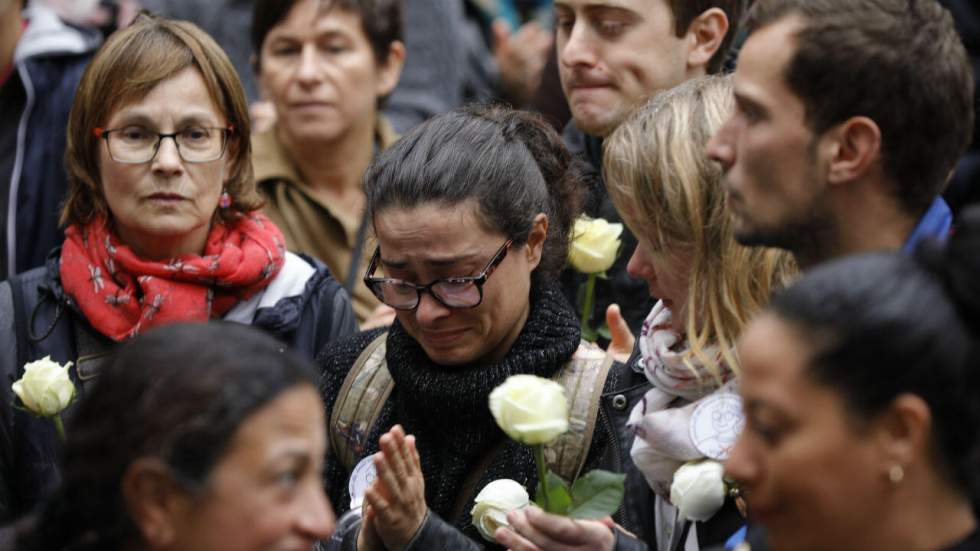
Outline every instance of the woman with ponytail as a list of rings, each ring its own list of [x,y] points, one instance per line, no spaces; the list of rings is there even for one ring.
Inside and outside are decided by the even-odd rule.
[[[880,253],[852,257],[818,267],[790,289],[775,296],[768,311],[750,325],[737,345],[743,371],[741,388],[746,414],[746,426],[726,465],[727,473],[741,485],[751,517],[766,528],[769,547],[783,551],[963,551],[980,549],[976,510],[980,472],[980,366],[977,343],[980,332],[980,209],[965,211],[959,228],[945,247],[927,242],[911,257]]]
[[[505,477],[533,489],[539,480],[530,448],[508,439],[493,419],[487,404],[490,392],[512,375],[523,374],[583,383],[569,401],[582,397],[588,415],[578,427],[595,427],[570,454],[585,472],[598,466],[619,471],[616,436],[609,418],[624,375],[620,366],[610,370],[601,350],[582,344],[578,317],[554,281],[567,256],[570,226],[578,211],[579,170],[558,136],[540,117],[500,107],[473,107],[444,114],[421,124],[379,155],[367,172],[365,184],[369,216],[379,243],[364,281],[377,297],[398,312],[392,327],[358,334],[325,347],[319,359],[324,376],[322,389],[330,418],[327,481],[336,509],[344,513],[364,497],[363,521],[348,525],[345,518],[337,532],[344,549],[475,549],[500,547],[484,540],[470,516],[476,495],[491,482]],[[383,475],[383,465],[399,465],[400,488],[389,488],[381,475],[368,487],[362,466],[373,462]],[[577,362],[588,355],[592,370]],[[390,377],[387,389],[374,383]],[[587,384],[578,376],[596,377]],[[373,418],[359,412],[377,411]]]

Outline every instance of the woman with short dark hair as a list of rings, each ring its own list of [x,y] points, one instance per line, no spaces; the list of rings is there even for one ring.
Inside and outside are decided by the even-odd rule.
[[[405,55],[401,39],[401,2],[397,0],[256,0],[252,24],[253,64],[262,99],[270,103],[276,116],[273,127],[257,131],[253,138],[255,175],[258,189],[267,202],[264,211],[283,231],[288,249],[320,258],[351,295],[358,322],[375,326],[387,321],[390,314],[360,280],[369,256],[362,177],[373,156],[396,141],[397,135],[380,112],[380,103],[397,85]]]

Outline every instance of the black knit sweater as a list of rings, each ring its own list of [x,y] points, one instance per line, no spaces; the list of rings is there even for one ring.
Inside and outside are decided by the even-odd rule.
[[[470,514],[476,493],[491,481],[502,478],[513,479],[533,491],[537,478],[530,448],[510,441],[496,425],[488,409],[489,392],[511,375],[521,373],[551,377],[569,361],[580,341],[579,321],[557,286],[544,286],[532,292],[530,313],[524,327],[505,358],[497,362],[486,362],[455,366],[441,366],[433,363],[397,322],[389,330],[386,357],[395,387],[369,437],[364,456],[378,452],[378,438],[395,424],[401,424],[408,433],[415,435],[425,478],[427,506],[475,540],[484,543],[471,523]],[[321,387],[329,415],[343,381],[359,354],[383,330],[374,330],[355,335],[326,347],[317,360],[322,372]],[[349,509],[348,472],[342,464],[328,456],[326,476],[327,490],[338,514]],[[467,476],[490,453],[493,458],[468,496],[459,496]],[[595,464],[610,436],[597,429],[587,463]],[[456,501],[466,497],[461,516],[452,518],[459,505]]]

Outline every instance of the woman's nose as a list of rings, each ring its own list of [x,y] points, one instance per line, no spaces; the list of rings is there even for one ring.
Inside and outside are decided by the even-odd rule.
[[[646,254],[641,249],[640,245],[636,246],[627,264],[627,273],[632,277],[636,279],[649,280],[653,277],[653,271],[650,267],[650,264]]]
[[[296,525],[305,537],[316,540],[325,540],[333,534],[336,522],[335,514],[325,495],[322,485],[318,484],[311,484],[307,492],[306,498],[297,506],[297,520]]]
[[[452,312],[449,308],[439,302],[429,293],[422,293],[415,314],[417,322],[423,326],[429,326],[439,319],[447,316]]]
[[[180,155],[176,141],[172,138],[162,138],[157,148],[157,150],[151,162],[153,170],[166,172],[170,173],[180,171],[183,167],[183,161]]]
[[[741,485],[748,486],[754,483],[758,477],[759,470],[752,457],[747,435],[743,432],[737,440],[724,464],[726,474]]]

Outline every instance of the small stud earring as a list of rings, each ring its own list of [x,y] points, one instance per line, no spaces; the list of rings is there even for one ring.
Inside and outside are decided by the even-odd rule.
[[[232,202],[229,194],[227,191],[223,191],[219,199],[219,207],[222,209],[226,209],[230,207]]]
[[[896,485],[900,483],[904,478],[904,470],[901,465],[896,464],[889,469],[888,476],[891,483]]]

